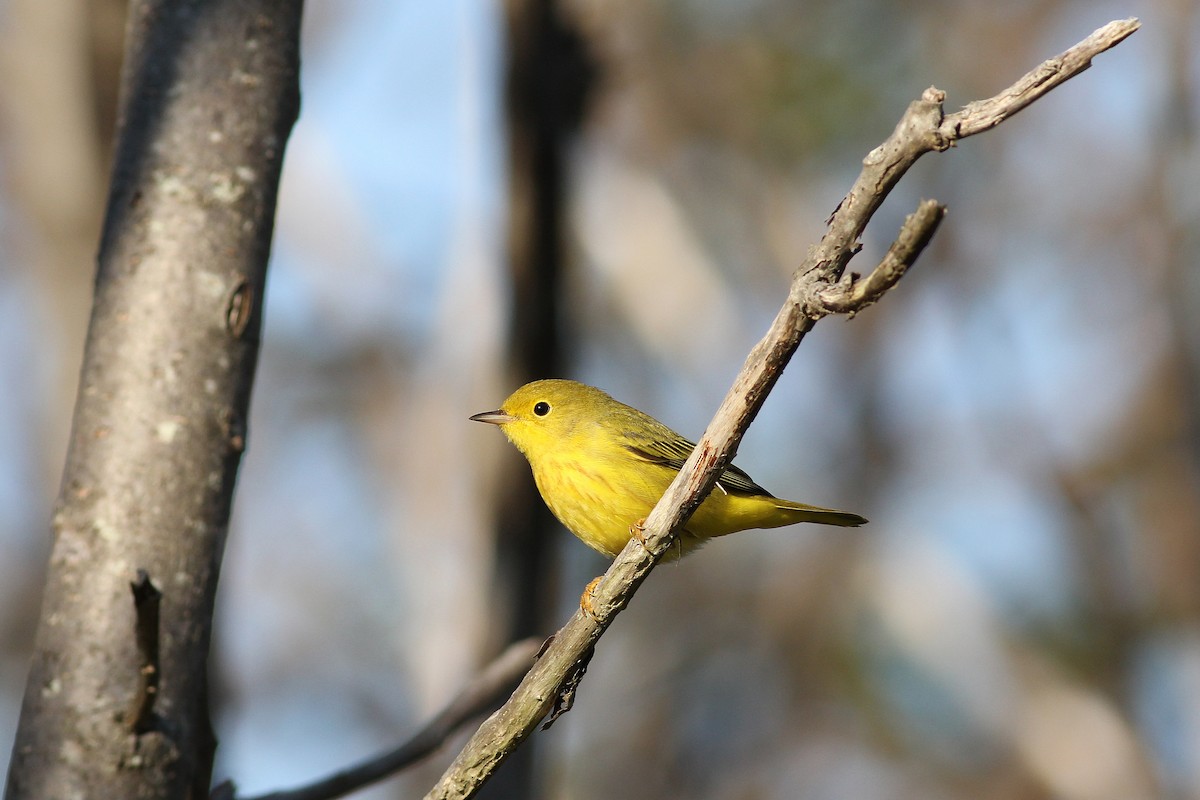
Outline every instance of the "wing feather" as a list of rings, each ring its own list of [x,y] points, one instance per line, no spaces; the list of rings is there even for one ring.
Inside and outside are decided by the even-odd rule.
[[[641,438],[636,444],[625,444],[626,449],[636,457],[648,462],[662,465],[678,472],[696,447],[694,443],[680,436],[675,435],[667,429],[671,435]],[[731,463],[725,468],[715,486],[727,494],[758,495],[773,497],[768,491],[753,481],[747,473]]]

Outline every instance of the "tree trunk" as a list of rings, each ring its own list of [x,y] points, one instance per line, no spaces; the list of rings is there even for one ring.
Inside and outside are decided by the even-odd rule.
[[[566,247],[568,150],[581,125],[598,69],[581,31],[563,13],[557,0],[507,0],[504,7],[507,55],[505,93],[509,169],[507,254],[511,281],[511,321],[508,360],[513,385],[563,374],[560,322],[561,288]],[[555,593],[551,575],[551,535],[558,527],[522,465],[508,472],[498,488],[496,536],[496,590],[512,608],[504,639],[510,641],[546,633],[547,615]],[[533,753],[527,746],[514,757],[484,792],[489,798],[526,797],[534,794]],[[515,464],[522,459],[514,452],[506,454]]]
[[[208,718],[206,670],[214,599],[258,350],[261,305],[284,145],[298,112],[299,0],[135,0],[130,6],[117,147],[71,441],[53,523],[55,536],[38,634],[6,789],[8,798],[124,797],[197,798],[207,795],[215,743]]]

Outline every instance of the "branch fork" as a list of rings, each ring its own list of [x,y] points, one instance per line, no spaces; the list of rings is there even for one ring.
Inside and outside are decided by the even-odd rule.
[[[864,309],[876,302],[902,278],[931,240],[946,212],[946,207],[934,200],[923,200],[916,211],[907,217],[896,239],[878,265],[864,278],[855,273],[847,272],[835,283],[815,287],[806,306],[807,313],[814,321],[822,316],[833,314],[844,314],[851,318]]]

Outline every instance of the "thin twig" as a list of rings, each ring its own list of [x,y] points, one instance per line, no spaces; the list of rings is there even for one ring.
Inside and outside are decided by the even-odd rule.
[[[1083,41],[1056,57],[1046,61],[1028,73],[1003,92],[989,99],[968,104],[965,108],[946,117],[943,127],[953,131],[953,138],[960,139],[986,131],[1015,114],[1052,89],[1089,68],[1094,57],[1118,44],[1137,30],[1141,24],[1135,17],[1111,22],[1097,30]]]
[[[531,638],[520,641],[510,646],[465,687],[456,697],[423,728],[407,741],[392,750],[373,757],[306,786],[259,796],[247,800],[327,800],[343,796],[392,775],[422,759],[437,749],[464,723],[494,707],[529,667],[542,644],[540,639]],[[228,783],[220,785],[212,794],[213,800],[233,798]]]
[[[846,314],[852,316],[877,301],[902,278],[932,238],[946,212],[946,207],[933,200],[923,200],[915,212],[907,217],[896,239],[877,267],[863,279],[849,272],[835,285],[821,289],[817,294],[818,303],[830,313]]]
[[[1004,93],[948,117],[942,111],[943,92],[928,89],[921,100],[912,103],[891,137],[865,157],[861,174],[829,220],[827,231],[796,272],[787,299],[763,340],[752,350],[726,398],[683,468],[644,523],[645,546],[633,537],[593,590],[592,614],[577,612],[558,633],[507,703],[483,723],[428,795],[427,800],[471,797],[552,708],[562,686],[642,583],[732,457],[743,434],[804,335],[829,311],[819,300],[819,292],[837,284],[849,260],[858,249],[858,237],[893,186],[923,153],[946,150],[958,138],[988,129],[1087,67],[1092,57],[1115,45],[1139,27],[1136,19],[1112,22],[1062,55],[1043,64]],[[863,303],[879,298],[872,294],[863,296]]]

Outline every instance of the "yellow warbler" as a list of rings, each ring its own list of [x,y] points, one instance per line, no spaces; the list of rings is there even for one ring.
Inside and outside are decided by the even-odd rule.
[[[617,401],[599,389],[569,380],[537,380],[518,389],[495,411],[476,414],[469,419],[497,425],[528,460],[542,498],[561,523],[587,545],[611,558],[619,553],[669,486],[695,445],[645,413]],[[855,527],[868,521],[859,515],[775,498],[735,465],[727,466],[712,491],[691,517],[668,558],[675,558],[699,547],[708,539],[747,529],[779,527],[804,522]]]

